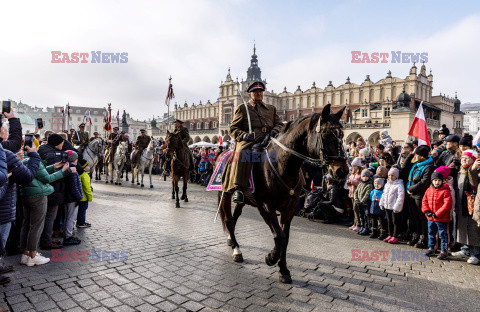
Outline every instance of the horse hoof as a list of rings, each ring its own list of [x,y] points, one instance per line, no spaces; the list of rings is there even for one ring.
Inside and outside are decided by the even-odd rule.
[[[175,199],[175,194],[174,196],[173,194],[171,199]]]
[[[150,185],[150,188],[153,188],[153,185]]]
[[[119,181],[118,185],[122,185],[121,181],[120,183]]]
[[[127,183],[129,180],[127,177],[126,179]]]
[[[278,260],[276,261],[272,261],[269,256],[269,255],[268,253],[265,257],[265,261],[268,266],[274,266]]]
[[[188,202],[188,198],[186,197],[185,196],[184,202]]]
[[[236,262],[240,263],[243,262],[243,258],[242,254],[235,254],[237,255],[233,255],[233,261]]]
[[[110,182],[106,181],[104,182],[107,184]]]
[[[187,197],[186,196],[184,193],[181,197],[181,200],[183,200]]]
[[[227,246],[233,246],[233,241],[231,239],[227,239]]]
[[[118,183],[116,182],[113,184],[118,185]]]
[[[137,181],[137,185],[140,185],[139,181],[138,183]]]
[[[180,205],[177,201],[176,206],[176,208],[180,208]]]
[[[144,187],[144,184],[141,184],[141,187]]]
[[[292,283],[292,279],[290,274],[283,274],[279,272],[279,281],[282,283],[286,284],[290,284]]]
[[[133,184],[134,184],[134,181],[130,182]]]

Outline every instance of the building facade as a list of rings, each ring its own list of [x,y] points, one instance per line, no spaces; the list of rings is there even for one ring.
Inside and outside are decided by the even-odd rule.
[[[480,131],[480,103],[466,103],[461,105],[462,109],[462,110],[465,114],[463,123],[464,131],[475,136],[476,133]]]
[[[321,111],[326,104],[331,104],[334,112],[346,106],[346,113],[343,118],[346,143],[362,135],[372,146],[378,142],[380,130],[387,129],[394,140],[404,142],[410,125],[421,102],[423,102],[429,135],[433,141],[438,137],[438,131],[443,123],[456,134],[463,134],[463,114],[460,110],[460,100],[442,95],[433,96],[433,75],[431,69],[428,75],[425,64],[421,64],[420,72],[414,62],[406,78],[394,77],[389,70],[386,77],[375,82],[367,74],[364,81],[359,84],[350,81],[349,76],[344,83],[335,87],[331,81],[324,87],[317,87],[314,81],[308,90],[302,90],[300,86],[293,92],[288,92],[286,86],[280,94],[267,90],[264,94],[264,102],[275,106],[282,122],[292,121],[302,116]],[[240,82],[232,79],[229,68],[225,81],[220,83],[218,101],[188,105],[175,106],[175,117],[185,122],[184,125],[189,128],[193,143],[201,140],[216,143],[220,133],[225,139],[229,139],[228,129],[236,107],[248,99],[247,88],[252,81],[262,80],[255,47],[250,66],[247,71],[247,79]]]
[[[86,126],[85,129],[91,135],[96,131],[103,135],[104,129],[104,113],[106,114],[107,110],[104,108],[92,107],[74,106],[70,106],[70,122],[67,121],[65,127],[66,130],[73,129],[78,130],[79,125],[84,122]],[[118,125],[116,116],[112,111],[112,127],[116,126]],[[92,124],[91,124],[85,120],[85,115],[89,110],[90,113]]]

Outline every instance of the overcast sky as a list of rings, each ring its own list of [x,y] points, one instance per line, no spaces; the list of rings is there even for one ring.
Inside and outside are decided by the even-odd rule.
[[[480,7],[476,1],[455,2],[447,1],[404,1],[392,3],[381,1],[256,1],[245,0],[97,1],[5,1],[0,4],[0,99],[11,99],[38,106],[71,105],[103,107],[110,101],[114,109],[127,110],[135,118],[144,119],[163,114],[167,110],[164,104],[169,78],[172,74],[176,101],[180,104],[211,100],[213,103],[218,97],[218,85],[225,79],[229,66],[233,77],[245,78],[255,40],[263,79],[267,80],[269,90],[282,91],[284,86],[293,92],[299,84],[302,90],[310,88],[313,81],[323,89],[331,79],[335,87],[342,84],[349,75],[351,81],[360,84],[368,73],[374,82],[384,78],[389,69],[395,77],[405,78],[412,64],[359,64],[351,63],[351,51],[374,52],[428,52],[427,70],[432,69],[434,77],[434,94],[441,93],[453,96],[456,90],[462,102],[480,102],[478,87],[480,72]],[[128,52],[128,62],[121,64],[95,64],[89,63],[83,64],[51,63],[51,51],[60,51],[69,53],[99,51],[110,53]]]

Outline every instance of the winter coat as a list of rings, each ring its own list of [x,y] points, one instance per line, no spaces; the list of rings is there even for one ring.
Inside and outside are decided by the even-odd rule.
[[[450,212],[452,208],[452,198],[448,184],[443,184],[441,187],[437,188],[430,186],[427,190],[423,198],[421,207],[423,214],[429,211],[434,213],[438,218],[426,216],[429,221],[442,222],[450,222]]]
[[[449,176],[446,181],[446,183],[449,187],[452,198],[452,208],[450,211],[450,215],[451,219],[453,218],[454,206],[455,208],[456,202],[456,195],[454,187],[454,181],[453,177]]]
[[[412,197],[416,199],[422,199],[425,192],[431,184],[431,176],[434,170],[433,161],[432,157],[428,157],[427,159],[421,162],[418,162],[414,164],[410,172],[407,185],[407,190],[412,193]]]
[[[375,215],[379,215],[383,213],[381,209],[380,208],[380,201],[382,197],[383,193],[383,191],[382,189],[378,190],[379,189],[373,189],[370,194],[370,199],[371,203],[370,206],[370,214]]]
[[[327,188],[326,199],[320,201],[321,203],[326,204],[332,205],[338,208],[342,208],[343,210],[342,196],[340,188],[338,184],[333,184],[335,185],[331,185]]]
[[[361,175],[359,174],[352,174],[348,177],[350,178],[346,181],[350,183],[348,186],[349,192],[348,194],[349,198],[354,198],[355,191],[359,184],[361,180]]]
[[[311,191],[310,191],[306,197],[304,205],[304,209],[309,210],[313,210],[316,206],[319,201],[320,201],[321,197],[321,190],[319,189],[315,189]]]
[[[10,118],[9,120],[8,118],[9,129],[9,133],[8,138],[6,141],[2,141],[0,144],[2,145],[5,150],[8,150],[14,153],[18,152],[21,148],[22,144],[22,129],[21,124],[19,118]]]
[[[9,180],[8,186],[4,196],[0,201],[0,224],[4,224],[15,220],[16,212],[16,199],[17,194],[16,189],[16,184],[23,185],[28,185],[35,177],[38,170],[40,159],[39,155],[36,152],[28,153],[29,159],[25,167],[21,161],[17,158],[15,154],[8,150],[5,150],[8,170],[12,174]]]
[[[84,171],[80,176],[79,175],[81,183],[83,196],[81,200],[82,201],[91,201],[93,200],[93,196],[92,192],[91,183],[90,177],[87,171]]]
[[[398,179],[394,181],[387,181],[384,188],[382,197],[380,202],[380,206],[386,209],[392,210],[396,213],[402,212],[405,195],[405,191],[402,179]]]
[[[0,198],[1,200],[7,190],[8,182],[8,172],[6,158],[6,154],[1,144],[0,147]]]
[[[380,139],[380,144],[382,144],[388,151],[391,148],[392,142],[393,141],[391,137],[388,135],[387,135],[382,139]]]
[[[368,205],[369,197],[370,199],[370,194],[373,189],[373,185],[371,177],[370,179],[366,182],[362,180],[355,191],[354,196],[354,200],[356,204],[360,203],[366,205]]]
[[[475,200],[473,213],[471,216],[468,211],[466,196],[463,192],[461,198],[457,193],[457,200],[455,210],[457,232],[456,241],[462,244],[480,247],[480,196],[478,192],[479,180],[478,171],[468,168],[467,178],[461,171],[458,176],[458,188],[464,191],[471,191],[472,187],[477,190],[477,194]]]
[[[62,160],[61,159],[62,151],[58,150],[54,147],[47,144],[44,144],[39,147],[38,151],[42,160],[46,160],[46,165],[52,165]],[[64,203],[65,189],[65,183],[64,179],[60,179],[49,184],[54,188],[54,192],[48,196],[48,205],[52,206],[62,204]],[[64,145],[67,143],[64,139]]]
[[[20,192],[22,196],[29,198],[44,196],[48,196],[54,192],[54,188],[49,184],[57,180],[64,178],[64,176],[68,175],[68,171],[64,172],[61,170],[56,171],[53,165],[45,167],[45,161],[41,161],[39,164],[39,168],[34,180],[28,185],[20,187]],[[25,164],[29,161],[26,158],[23,163]]]
[[[65,180],[66,180],[65,202],[66,203],[70,203],[77,202],[81,201],[83,196],[82,187],[79,175],[76,173],[72,173],[72,174],[68,176]]]

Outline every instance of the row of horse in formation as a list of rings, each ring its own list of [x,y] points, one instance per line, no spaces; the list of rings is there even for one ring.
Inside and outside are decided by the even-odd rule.
[[[102,180],[102,171],[105,175],[105,182],[117,185],[122,185],[123,174],[125,173],[125,180],[129,182],[129,174],[131,171],[131,184],[136,183],[144,188],[144,175],[146,170],[148,170],[150,184],[150,188],[153,188],[152,179],[152,168],[157,164],[161,167],[160,163],[164,161],[165,151],[159,145],[159,141],[152,137],[148,147],[143,150],[136,164],[133,160],[133,154],[127,142],[120,142],[116,149],[114,155],[109,155],[110,151],[105,140],[101,138],[97,138],[89,142],[83,151],[83,158],[89,162],[85,169],[95,175],[95,180]]]

